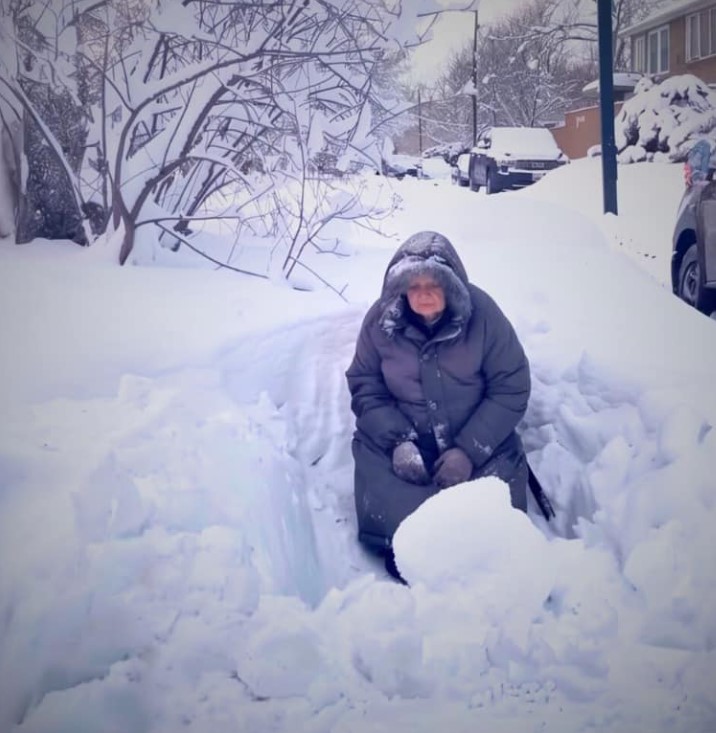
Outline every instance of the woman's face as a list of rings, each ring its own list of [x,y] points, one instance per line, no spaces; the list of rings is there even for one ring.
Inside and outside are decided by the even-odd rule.
[[[445,310],[445,297],[443,289],[434,279],[427,275],[416,275],[410,282],[407,291],[407,298],[411,309],[417,314],[428,320],[433,320],[439,316]]]

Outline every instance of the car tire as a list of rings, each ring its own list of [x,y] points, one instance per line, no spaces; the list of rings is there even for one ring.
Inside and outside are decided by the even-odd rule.
[[[497,174],[493,168],[490,168],[487,173],[486,190],[486,194],[490,195],[496,193],[497,193],[501,190],[496,178]]]
[[[682,258],[679,269],[677,295],[689,305],[708,315],[716,309],[716,292],[704,286],[698,258],[698,244],[692,244]]]

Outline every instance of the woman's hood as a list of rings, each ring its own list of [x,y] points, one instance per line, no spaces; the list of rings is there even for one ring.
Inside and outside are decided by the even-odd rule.
[[[416,275],[429,275],[441,285],[444,291],[447,306],[453,316],[453,320],[465,321],[470,317],[472,309],[468,286],[468,278],[464,266],[451,242],[441,234],[431,231],[421,231],[411,236],[400,246],[391,259],[384,276],[381,297],[382,309],[381,326],[387,331],[392,332],[402,318],[405,306],[405,296],[409,284]]]
[[[383,293],[385,291],[389,276],[394,267],[402,260],[417,262],[421,261],[426,262],[432,258],[439,262],[446,264],[464,284],[468,285],[468,278],[464,266],[451,242],[443,235],[433,231],[421,231],[412,235],[401,244],[389,262],[383,282]]]

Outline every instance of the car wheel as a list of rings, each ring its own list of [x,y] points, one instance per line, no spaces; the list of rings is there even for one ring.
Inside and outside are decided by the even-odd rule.
[[[486,185],[486,192],[488,195],[496,193],[500,191],[500,188],[496,178],[496,174],[493,168],[488,170]]]
[[[704,287],[702,280],[698,256],[697,244],[692,244],[683,256],[679,270],[677,295],[688,304],[708,315],[716,308],[716,293]]]

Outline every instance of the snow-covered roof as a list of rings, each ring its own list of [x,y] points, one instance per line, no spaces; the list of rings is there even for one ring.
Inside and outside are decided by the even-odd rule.
[[[713,5],[713,0],[668,0],[644,19],[620,31],[618,35],[628,37],[654,27],[668,22],[685,14],[709,7]]]
[[[632,90],[637,83],[641,79],[642,74],[634,72],[615,72],[613,75],[613,86],[615,90]],[[582,92],[585,94],[590,95],[599,91],[599,79],[595,79],[583,87]]]

